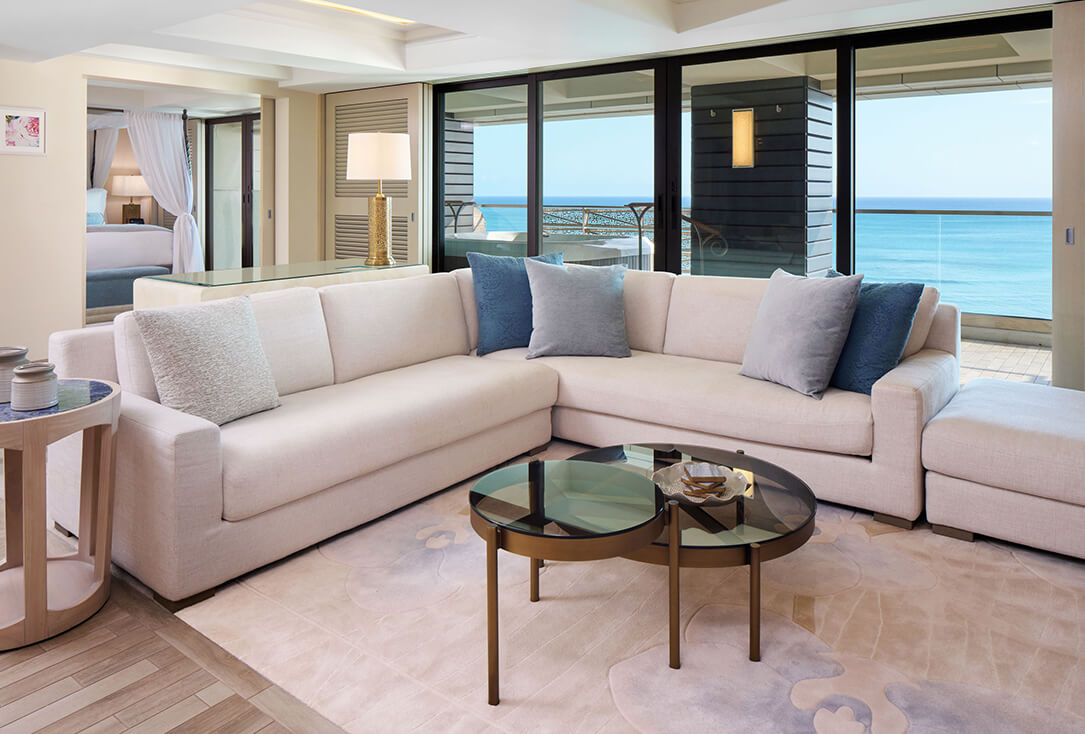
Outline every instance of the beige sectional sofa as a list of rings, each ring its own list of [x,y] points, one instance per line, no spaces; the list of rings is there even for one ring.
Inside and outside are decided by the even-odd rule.
[[[924,507],[920,442],[924,425],[958,391],[959,313],[927,289],[902,363],[875,385],[872,397],[830,388],[820,402],[776,385],[737,375],[745,343],[767,281],[629,271],[624,288],[631,358],[559,357],[526,361],[520,348],[476,358],[477,320],[470,270],[400,280],[285,290],[251,297],[265,348],[283,406],[221,426],[159,405],[145,350],[131,314],[119,316],[113,326],[54,333],[49,352],[62,375],[118,380],[123,389],[118,444],[114,560],[167,600],[180,600],[437,491],[558,437],[594,445],[638,441],[684,441],[744,450],[784,466],[806,479],[818,497],[912,521]],[[63,527],[76,528],[80,443],[68,440],[52,447],[49,464],[49,498],[52,515]]]

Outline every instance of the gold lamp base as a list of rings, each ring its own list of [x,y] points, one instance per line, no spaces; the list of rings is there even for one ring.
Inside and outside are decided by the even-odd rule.
[[[396,264],[390,249],[390,236],[392,225],[390,208],[388,198],[379,192],[376,196],[369,198],[368,211],[368,233],[369,241],[368,256],[365,262],[366,266],[387,266]]]
[[[127,224],[132,219],[138,219],[142,217],[141,208],[141,204],[137,203],[122,204],[122,223]]]

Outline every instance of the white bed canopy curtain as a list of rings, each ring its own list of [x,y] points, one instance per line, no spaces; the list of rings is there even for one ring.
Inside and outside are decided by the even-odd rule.
[[[118,141],[119,129],[126,126],[124,114],[88,114],[87,122],[88,138],[88,188],[103,188],[110,172]]]
[[[192,213],[194,199],[192,179],[183,119],[181,115],[141,110],[127,110],[125,114],[130,139],[137,164],[155,200],[176,218],[173,229],[173,273],[204,271],[204,258],[197,225]]]

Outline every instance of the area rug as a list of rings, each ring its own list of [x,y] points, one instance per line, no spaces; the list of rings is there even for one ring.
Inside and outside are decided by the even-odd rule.
[[[801,550],[763,565],[762,663],[747,660],[747,568],[682,570],[682,668],[667,667],[667,570],[622,559],[585,563],[546,563],[540,579],[541,601],[528,602],[528,559],[500,554],[501,704],[486,704],[485,548],[468,524],[467,482],[222,587],[214,597],[179,613],[180,618],[349,732],[778,732],[894,734],[900,732],[1085,732],[1085,563],[987,540],[970,543],[934,535],[924,526],[907,532],[873,521],[869,514],[824,504],[818,508],[816,535]],[[555,442],[544,458],[562,458],[582,448]]]

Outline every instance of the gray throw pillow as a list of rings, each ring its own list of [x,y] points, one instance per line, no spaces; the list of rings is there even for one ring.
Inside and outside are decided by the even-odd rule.
[[[863,275],[810,279],[789,274],[779,268],[773,274],[758,309],[747,344],[740,372],[744,376],[774,382],[819,399],[828,386],[848,336]]]
[[[211,421],[219,425],[255,413],[278,407],[280,402],[273,376],[261,342],[253,308],[247,296],[205,303],[160,309],[138,310],[133,314],[147,352],[161,404]]]
[[[532,260],[524,260],[531,290],[533,327],[526,357],[557,356],[596,356],[627,357],[631,355],[626,332],[623,295],[623,285],[626,268],[621,265],[599,267],[554,265]]]

